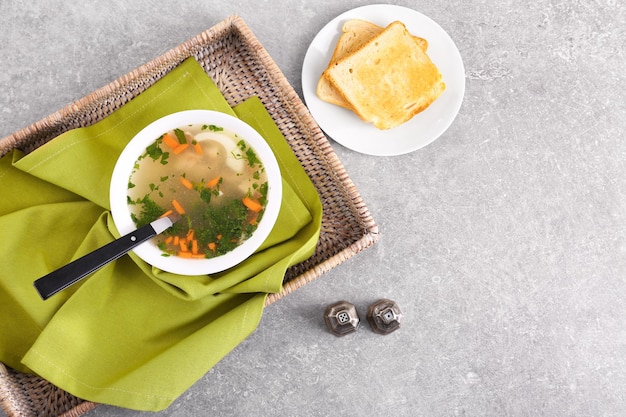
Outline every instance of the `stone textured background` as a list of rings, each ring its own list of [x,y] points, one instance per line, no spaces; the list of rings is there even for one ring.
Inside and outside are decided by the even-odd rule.
[[[626,84],[626,4],[616,0],[533,1],[392,1],[419,11],[438,22],[456,42],[466,67],[466,94],[460,113],[451,128],[434,143],[409,155],[375,158],[333,145],[381,229],[382,239],[374,246],[267,309],[259,329],[159,416],[251,416],[580,416],[621,417],[626,415]],[[316,33],[337,14],[369,2],[325,0],[165,1],[81,1],[39,0],[0,2],[0,51],[4,64],[0,76],[0,138],[26,126],[84,96],[234,14],[241,15],[299,93],[303,56]],[[388,336],[376,335],[365,324],[358,333],[338,339],[327,332],[322,317],[326,304],[345,298],[357,305],[363,318],[369,304],[382,296],[396,300],[404,314],[402,329]],[[94,417],[144,415],[138,412],[102,406],[87,414]]]

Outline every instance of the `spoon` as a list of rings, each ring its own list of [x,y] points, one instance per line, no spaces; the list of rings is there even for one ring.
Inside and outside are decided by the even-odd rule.
[[[125,235],[106,245],[34,281],[35,288],[43,300],[47,299],[58,292],[70,286],[109,263],[117,259],[140,244],[170,228],[180,217],[177,213],[169,216],[160,218],[130,233]]]

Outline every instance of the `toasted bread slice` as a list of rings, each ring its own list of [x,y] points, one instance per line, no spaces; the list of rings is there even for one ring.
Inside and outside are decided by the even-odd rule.
[[[404,123],[429,106],[446,88],[438,69],[408,31],[403,23],[395,21],[379,34],[364,44],[356,51],[340,59],[328,68],[323,75],[357,115],[366,122],[370,122],[379,129],[389,129]]]
[[[381,33],[385,28],[365,20],[357,19],[350,19],[345,22],[342,28],[342,34],[337,43],[330,61],[335,62],[359,49],[364,44],[375,36]]]
[[[329,63],[329,67],[337,61],[359,49],[364,44],[375,36],[382,32],[384,28],[367,21],[359,19],[352,19],[345,22],[342,28],[342,33],[336,45],[332,56]],[[350,109],[349,105],[336,91],[325,77],[321,76],[318,82],[316,93],[324,101]]]
[[[339,39],[330,60],[329,66],[331,66],[339,60],[347,56],[356,51],[367,42],[382,32],[385,28],[361,19],[350,19],[344,23],[342,30],[342,34]],[[319,80],[316,91],[319,98],[327,102],[349,109],[352,108],[342,97],[329,82],[327,78],[322,75]],[[414,36],[415,41],[425,52],[428,46],[427,40],[416,36]]]

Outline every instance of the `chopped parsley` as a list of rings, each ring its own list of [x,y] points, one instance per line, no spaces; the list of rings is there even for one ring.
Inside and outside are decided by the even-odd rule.
[[[198,238],[201,245],[206,247],[210,243],[216,244],[214,253],[207,252],[207,256],[218,256],[230,251],[239,245],[241,240],[249,237],[256,228],[256,225],[250,225],[246,223],[247,209],[243,203],[239,200],[233,200],[222,206],[208,206],[203,217],[207,225],[198,234]]]
[[[185,133],[180,129],[174,129],[175,136],[176,136],[180,144],[187,144],[187,139]]]
[[[209,130],[215,132],[223,131],[224,129],[225,128],[214,125],[210,124],[212,125],[204,125],[202,126],[202,130]]]
[[[165,152],[161,149],[161,145],[163,140],[161,136],[153,143],[146,148],[146,153],[142,156],[148,156],[155,161],[160,161],[161,164],[166,165],[169,157],[169,152]]]
[[[245,159],[250,167],[253,167],[259,163],[260,166],[261,162],[252,148],[248,146],[244,140],[240,140],[237,144],[237,148],[238,147],[242,153],[234,154],[232,155],[237,159]]]
[[[135,201],[130,201],[128,202],[134,205],[141,205],[138,215],[131,213],[131,218],[138,228],[150,223],[162,215],[165,211],[162,207],[158,205],[155,201],[151,199],[149,195],[145,195],[144,197]]]

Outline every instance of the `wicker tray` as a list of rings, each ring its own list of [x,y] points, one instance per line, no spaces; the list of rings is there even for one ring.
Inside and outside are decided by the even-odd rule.
[[[323,206],[323,217],[320,237],[314,256],[288,270],[284,278],[282,292],[268,296],[267,305],[271,304],[375,243],[379,236],[377,227],[361,197],[324,135],[311,116],[307,109],[266,51],[241,18],[233,16],[106,86],[36,123],[0,140],[0,157],[15,147],[28,153],[67,130],[90,125],[100,120],[142,92],[190,56],[194,56],[217,85],[231,107],[254,95],[258,95],[318,190]],[[20,373],[0,363],[0,403],[8,416],[58,416],[69,417],[80,416],[97,405],[77,398],[36,376]]]

